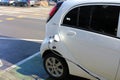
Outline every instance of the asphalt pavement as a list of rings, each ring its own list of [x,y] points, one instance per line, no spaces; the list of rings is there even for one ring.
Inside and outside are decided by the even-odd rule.
[[[15,64],[28,57],[33,55],[35,53],[39,52],[40,46],[42,44],[35,42],[28,41],[22,40],[16,40],[12,39],[14,40],[9,40],[9,38],[5,38],[7,39],[0,39],[0,59],[3,65],[3,66],[0,67],[1,70],[5,70],[7,68]]]
[[[15,67],[7,70],[2,74],[1,75],[0,80],[51,80],[47,78],[50,77],[48,75],[45,71],[43,66],[41,57],[38,52],[37,54],[36,52],[36,55],[25,59],[23,62],[24,63],[19,64]]]
[[[46,20],[48,12],[51,9],[48,7],[46,8],[42,7],[38,7],[32,8],[34,7],[28,8],[22,8],[6,7],[0,6],[0,27],[2,31],[0,33],[1,34],[0,37],[0,80],[41,80],[46,79],[48,78],[48,74],[45,71],[43,65],[42,60],[40,56],[40,48],[42,39],[41,41],[40,37],[38,42],[35,40],[38,40],[37,35],[36,37],[34,34],[39,31],[38,30],[35,32],[32,31],[36,31],[32,29],[37,28],[35,25],[36,23],[36,25],[38,24],[38,20],[40,21],[39,24],[43,24],[42,20]],[[19,34],[19,30],[23,27],[24,27],[21,33],[24,34],[24,30],[26,30],[26,32],[31,32],[28,34],[34,35],[34,36],[35,37],[28,37],[27,35],[25,36],[22,35],[22,39],[17,36],[10,36],[10,34],[12,35]],[[43,38],[44,34],[42,33],[45,31],[41,32],[39,30],[40,35],[38,36]],[[5,34],[7,33],[11,33],[6,36]],[[30,28],[30,24],[33,25],[32,28],[31,26]],[[10,30],[13,28],[14,26],[14,30]],[[41,27],[46,27],[44,26],[38,26]],[[30,31],[27,30],[28,27]],[[27,37],[28,39],[23,39]],[[18,25],[17,27],[14,25]],[[14,12],[12,11],[13,9],[14,11]],[[37,23],[35,22],[36,20],[37,22]],[[4,34],[2,34],[3,31]],[[34,21],[30,21],[31,20],[32,20]],[[40,27],[39,29],[41,29]],[[5,25],[7,26],[4,26]],[[25,26],[22,26],[23,25]],[[9,31],[11,32],[8,32]]]
[[[43,62],[41,57],[40,54],[40,48],[42,41],[42,40],[38,42],[33,40],[33,39],[30,40],[26,39],[21,39],[13,37],[12,37],[8,35],[7,36],[1,35],[0,38],[0,80],[52,80],[54,79],[50,79],[48,75],[45,71],[43,66]],[[14,25],[14,28],[16,30],[12,30],[14,31],[20,32],[16,29],[19,28],[18,30],[20,30],[22,26],[19,25],[25,24],[24,28],[27,30],[26,26],[30,28],[30,27],[27,22],[24,21],[28,20],[32,23],[30,24],[34,24],[29,20],[33,20],[38,19],[35,21],[42,20],[46,20],[49,12],[47,11],[50,11],[51,7],[45,7],[47,8],[42,7],[30,8],[23,8],[5,7],[1,7],[0,5],[0,28],[2,31],[0,31],[1,32],[4,30],[8,29],[9,32]],[[71,76],[64,80],[85,80],[82,78],[70,75]],[[4,16],[6,17],[6,20],[10,20],[12,22],[5,21]],[[15,28],[14,24],[21,26],[19,27]],[[40,36],[45,34],[41,33],[40,31],[41,34],[42,35],[38,35],[43,38],[43,36]],[[8,18],[5,16],[14,16],[9,18]],[[6,26],[8,27],[4,27],[4,24],[8,25]],[[31,34],[36,32],[29,32],[31,33]],[[24,38],[28,36],[22,36]],[[21,19],[16,19],[16,18],[20,18]],[[11,23],[14,23],[13,26]],[[42,26],[40,27],[45,27],[46,26]],[[33,30],[31,27],[31,30],[31,31]],[[34,39],[36,39],[37,35]],[[44,22],[39,23],[41,24]],[[15,32],[12,33],[16,34]],[[14,10],[14,12],[11,11]],[[39,24],[38,23],[34,23],[37,24]],[[11,28],[10,25],[10,23],[11,24]],[[35,13],[37,14],[32,14]],[[41,29],[43,28],[39,28]],[[16,37],[18,37],[17,35]],[[30,36],[29,38],[31,38]],[[14,20],[16,21],[13,21]],[[21,22],[22,21],[24,22]]]
[[[3,15],[14,16],[18,18],[28,18],[37,19],[41,19],[44,20],[42,19],[46,20],[50,11],[53,6],[44,7],[38,6],[40,7],[18,7],[4,6],[0,6],[0,15]]]
[[[30,39],[43,40],[45,35],[45,26],[46,20],[43,20],[31,18],[24,18],[26,17],[21,18],[17,18],[17,16],[13,16],[4,15],[0,16],[0,20],[1,18],[2,22],[0,22],[0,35],[1,35],[17,38]]]

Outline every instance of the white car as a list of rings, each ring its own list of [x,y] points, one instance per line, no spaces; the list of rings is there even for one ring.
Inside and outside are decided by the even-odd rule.
[[[61,80],[67,76],[67,75],[71,74],[83,77],[88,79],[95,80],[120,80],[120,0],[66,0],[68,1],[61,2],[56,5],[51,11],[49,15],[50,16],[46,24],[46,35],[41,47],[40,51],[44,62],[44,65],[45,69],[49,75],[55,79],[61,79]]]
[[[14,5],[15,0],[14,2],[14,0],[9,0],[9,5]]]

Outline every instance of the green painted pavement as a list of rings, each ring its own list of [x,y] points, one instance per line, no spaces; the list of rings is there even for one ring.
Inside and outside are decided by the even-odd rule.
[[[40,55],[38,55],[33,58],[27,61],[13,69],[9,71],[7,71],[1,75],[0,76],[0,80],[51,80],[49,79],[48,79],[48,75],[45,71],[43,65],[42,60]]]
[[[0,74],[0,80],[56,80],[54,79],[50,79],[47,73],[45,72],[42,61],[40,54],[36,56],[20,65],[11,70],[4,72],[6,73]],[[64,79],[61,80],[89,80],[84,78],[83,78],[71,75],[69,76]]]

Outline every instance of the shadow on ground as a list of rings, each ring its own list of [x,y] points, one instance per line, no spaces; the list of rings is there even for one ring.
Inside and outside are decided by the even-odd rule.
[[[42,60],[40,55],[37,56],[30,60],[19,66],[20,68],[16,70],[17,72],[23,75],[25,75],[29,76],[33,79],[34,77],[34,80],[41,80],[41,78],[45,80],[54,80],[56,79],[49,78],[48,74],[45,72],[43,65]],[[86,80],[86,79],[71,75],[65,79],[61,79],[64,80]],[[28,79],[23,79],[26,80],[30,80]]]
[[[71,75],[70,75],[66,78],[61,80],[90,80],[88,79],[82,78],[77,76]],[[56,79],[48,78],[45,80],[54,80]]]
[[[40,55],[39,55],[35,57],[21,65],[19,67],[16,71],[21,74],[24,75],[26,75],[30,77],[36,79],[34,80],[39,80],[40,78],[44,79],[48,78],[48,75],[45,71],[43,65],[42,60]],[[23,79],[26,80],[28,79]]]

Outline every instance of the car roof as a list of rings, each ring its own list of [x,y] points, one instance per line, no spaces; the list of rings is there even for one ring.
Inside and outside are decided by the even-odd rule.
[[[83,3],[120,3],[120,0],[67,0],[68,2],[72,2]]]
[[[67,0],[64,2],[70,6],[73,6],[79,4],[91,4],[95,3],[96,5],[96,3],[100,4],[104,3],[113,4],[120,4],[120,0]]]
[[[63,5],[62,8],[63,6],[64,10],[66,10],[74,6],[81,4],[113,4],[117,5],[115,4],[120,5],[120,0],[66,0]]]

